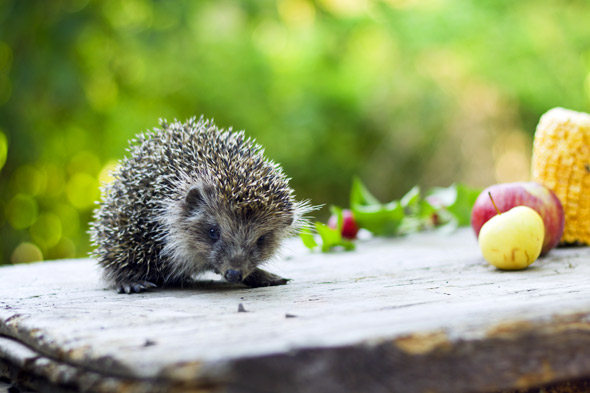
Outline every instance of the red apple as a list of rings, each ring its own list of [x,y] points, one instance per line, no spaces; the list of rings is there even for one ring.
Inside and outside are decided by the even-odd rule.
[[[357,233],[359,229],[354,218],[352,211],[348,209],[343,209],[342,212],[342,220],[343,218],[341,234],[343,238],[352,240],[356,238]],[[333,214],[328,221],[328,226],[333,229],[337,229],[338,225],[338,219],[337,215]]]
[[[539,213],[543,220],[545,228],[545,235],[541,254],[545,254],[551,249],[555,247],[559,242],[563,233],[565,219],[562,204],[552,190],[536,182],[516,182],[512,183],[505,183],[493,185],[483,190],[476,200],[472,210],[471,219],[471,224],[476,236],[479,236],[480,229],[489,219],[497,214],[487,192],[491,193],[500,212],[505,212],[517,206],[527,206],[533,209]]]

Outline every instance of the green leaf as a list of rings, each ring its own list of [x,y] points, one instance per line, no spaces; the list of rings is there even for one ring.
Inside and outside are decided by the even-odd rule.
[[[364,228],[379,236],[380,235],[390,236],[398,234],[398,229],[405,215],[404,210],[400,203],[398,201],[394,201],[384,205],[382,204],[366,206],[360,205],[352,205],[351,209],[354,215],[356,221],[360,228]]]
[[[346,251],[353,251],[355,248],[355,243],[352,241],[347,240],[343,239],[340,244],[345,250]]]
[[[478,195],[480,194],[481,190],[468,187],[462,184],[456,184],[456,197],[454,203],[447,207],[447,210],[457,218],[457,224],[460,226],[465,226],[470,224],[470,221],[472,208]]]
[[[432,220],[432,215],[436,213],[438,209],[436,208],[426,200],[422,199],[419,203],[419,209],[417,215],[421,218]]]
[[[318,245],[310,228],[308,227],[304,227],[301,231],[299,235],[303,243],[307,248],[312,249],[316,248]]]
[[[373,196],[359,178],[355,176],[353,180],[351,188],[350,201],[350,206],[357,205],[366,206],[375,205],[379,205],[381,204],[377,198]]]
[[[456,183],[446,188],[433,188],[428,195],[429,200],[434,204],[438,205],[441,209],[445,210],[453,216],[457,226],[464,226],[470,224],[471,211],[477,197],[481,191],[480,189],[468,187],[460,183]]]
[[[334,229],[325,224],[317,221],[314,226],[320,241],[318,242],[314,236],[312,230],[308,227],[303,229],[300,234],[300,237],[306,247],[310,249],[314,249],[319,246],[321,246],[321,252],[328,252],[337,247],[341,247],[347,251],[353,250],[355,248],[355,244],[351,241],[342,238],[341,231],[343,220],[342,209],[336,206],[331,206],[330,209],[333,214],[337,215],[338,219],[338,227]]]
[[[342,208],[339,207],[331,204],[330,209],[331,214],[336,216],[337,218],[337,224],[336,228],[340,234],[341,232],[342,234],[343,221],[343,217]]]
[[[325,224],[318,222],[316,222],[315,226],[317,231],[321,238],[322,242],[321,248],[323,252],[327,252],[331,250],[335,247],[342,246],[345,250],[349,251],[354,249],[355,245],[351,241],[343,240],[339,230],[330,228]]]
[[[377,235],[392,236],[398,234],[400,225],[405,215],[404,208],[399,201],[393,201],[387,204],[380,203],[376,197],[375,198],[357,176],[353,180],[351,192],[351,208],[358,226],[368,230]],[[407,203],[413,204],[419,196],[419,189],[413,189],[407,195]]]
[[[413,216],[405,216],[402,220],[399,227],[399,234],[407,234],[419,232],[420,230],[424,229],[424,222],[420,218]]]
[[[445,207],[449,206],[455,202],[456,198],[456,185],[454,184],[448,187],[435,187],[431,188],[427,194],[426,198],[430,201],[430,203],[438,207]]]
[[[420,190],[419,186],[415,186],[411,189],[401,198],[400,202],[403,208],[410,208],[414,207],[418,205],[420,201]]]

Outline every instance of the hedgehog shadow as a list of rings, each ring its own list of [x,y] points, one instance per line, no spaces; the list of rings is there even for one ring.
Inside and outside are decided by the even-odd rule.
[[[231,291],[249,289],[249,287],[244,284],[238,283],[230,283],[224,280],[204,279],[195,279],[180,284],[170,283],[165,284],[158,287],[158,291],[172,291],[191,290],[200,291],[204,290],[211,291]]]

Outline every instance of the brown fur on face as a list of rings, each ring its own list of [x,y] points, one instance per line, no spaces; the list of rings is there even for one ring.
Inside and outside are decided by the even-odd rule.
[[[164,216],[171,218],[166,222],[168,235],[167,246],[163,251],[173,268],[174,275],[189,276],[207,270],[212,270],[224,276],[230,268],[239,271],[244,279],[255,269],[276,254],[282,240],[292,232],[293,212],[273,210],[264,205],[244,207],[216,197],[214,187],[202,181],[189,189],[184,199],[170,204],[168,213]]]

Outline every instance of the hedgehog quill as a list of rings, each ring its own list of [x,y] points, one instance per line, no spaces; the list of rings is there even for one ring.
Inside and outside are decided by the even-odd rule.
[[[246,136],[243,131],[221,130],[211,120],[191,118],[185,123],[160,121],[160,128],[139,135],[130,142],[129,155],[121,160],[113,174],[114,180],[102,188],[102,198],[94,212],[94,220],[90,225],[90,237],[95,250],[91,253],[102,268],[107,282],[120,293],[140,292],[153,287],[169,285],[182,285],[198,274],[207,271],[214,271],[232,283],[242,283],[250,287],[285,285],[288,280],[263,270],[259,267],[274,256],[283,240],[306,225],[305,214],[314,209],[307,201],[296,201],[288,179],[279,165],[264,157],[262,146]]]

